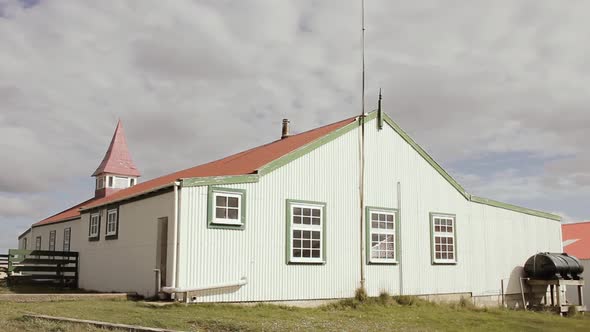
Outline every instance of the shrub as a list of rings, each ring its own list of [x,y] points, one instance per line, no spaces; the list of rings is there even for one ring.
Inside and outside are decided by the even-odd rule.
[[[414,305],[418,303],[418,298],[414,296],[400,295],[402,296],[397,296],[393,298],[398,304],[403,305],[409,306]]]
[[[392,297],[387,291],[383,290],[382,290],[379,295],[377,299],[380,304],[385,305],[389,305],[393,303],[394,302]]]
[[[462,296],[461,297],[459,301],[459,306],[463,308],[472,309],[476,308],[475,307],[475,306],[471,300]]]
[[[362,287],[360,287],[356,289],[355,294],[355,299],[360,302],[365,302],[368,298],[368,296],[365,289]]]

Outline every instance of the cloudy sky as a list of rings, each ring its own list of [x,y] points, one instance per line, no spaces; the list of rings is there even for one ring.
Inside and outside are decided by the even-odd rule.
[[[360,105],[360,0],[304,0],[98,1],[0,0],[0,249],[16,246],[16,237],[32,223],[92,196],[94,184],[90,176],[103,157],[118,118],[122,118],[134,160],[147,179],[192,166],[277,139],[282,117],[290,118],[294,131],[302,131],[359,113]],[[374,108],[378,87],[384,88],[384,109],[471,193],[563,215],[566,221],[590,219],[590,147],[588,143],[590,119],[590,26],[588,1],[419,1],[367,0],[367,108]]]

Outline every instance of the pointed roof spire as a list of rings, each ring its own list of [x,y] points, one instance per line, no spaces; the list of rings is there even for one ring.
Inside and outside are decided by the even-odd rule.
[[[97,176],[103,173],[109,173],[130,176],[140,176],[140,174],[133,162],[127,146],[125,135],[121,120],[119,119],[109,147],[101,163],[92,176]]]

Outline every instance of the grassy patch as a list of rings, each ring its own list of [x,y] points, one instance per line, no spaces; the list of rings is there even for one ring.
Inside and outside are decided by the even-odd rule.
[[[61,288],[57,286],[45,285],[34,285],[20,284],[14,285],[10,287],[7,286],[6,279],[2,279],[0,282],[0,294],[48,294],[71,293],[87,293],[83,290],[65,288]]]
[[[497,331],[587,331],[590,321],[587,317],[562,318],[553,314],[477,308],[466,305],[438,305],[414,298],[393,298],[385,294],[377,298],[369,298],[362,302],[355,299],[349,299],[317,308],[297,308],[263,304],[251,306],[212,304],[187,305],[179,304],[160,306],[142,302],[118,301],[98,301],[94,300],[39,303],[0,303],[0,326],[7,331],[99,331],[91,327],[82,325],[59,324],[21,318],[24,313],[34,313],[128,324],[193,331],[299,331],[304,330],[327,331],[358,331],[377,330],[400,331],[470,331],[474,330]]]

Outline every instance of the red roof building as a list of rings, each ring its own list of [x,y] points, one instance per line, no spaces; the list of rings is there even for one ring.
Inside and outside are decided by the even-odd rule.
[[[75,219],[79,217],[81,208],[89,208],[106,204],[110,202],[123,200],[127,198],[168,186],[172,186],[175,181],[185,178],[220,176],[255,174],[259,168],[303,146],[321,138],[355,121],[356,117],[352,117],[344,120],[298,134],[289,136],[261,146],[257,147],[208,163],[162,176],[157,178],[140,183],[135,183],[123,189],[110,188],[108,179],[120,176],[132,178],[140,177],[140,173],[131,158],[127,145],[126,139],[121,121],[119,121],[108,149],[100,165],[92,175],[97,178],[96,196],[48,218],[33,225],[33,227]]]
[[[590,259],[590,221],[567,224],[562,224],[562,235],[564,251],[568,254],[576,257],[580,259]]]

